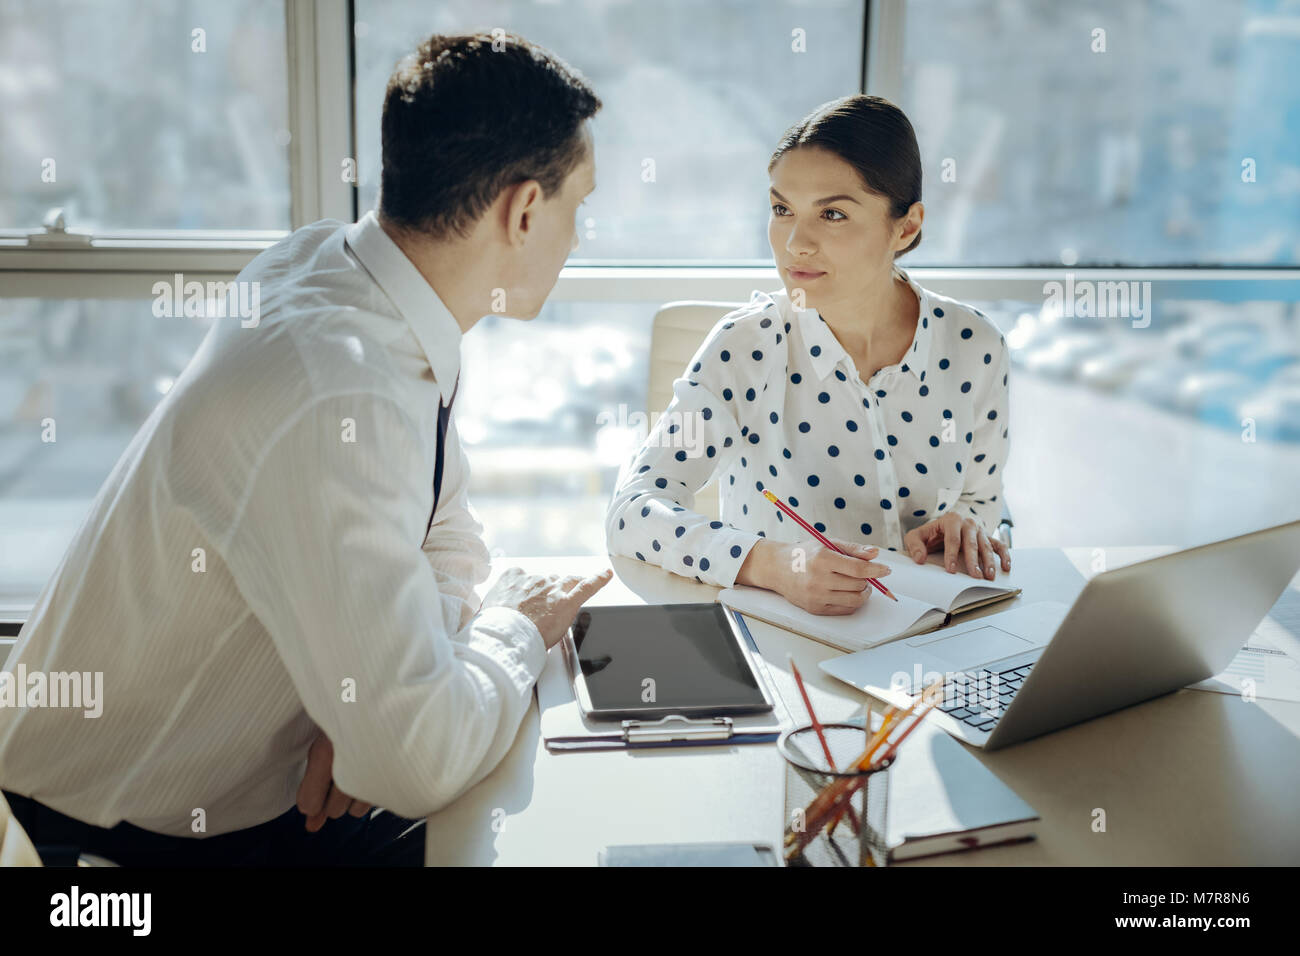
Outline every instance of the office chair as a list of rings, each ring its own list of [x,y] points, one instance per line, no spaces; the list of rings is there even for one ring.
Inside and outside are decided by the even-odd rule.
[[[673,397],[673,383],[680,376],[710,331],[724,315],[740,307],[741,303],[698,301],[681,301],[664,304],[654,316],[649,361],[649,376],[647,392],[647,411],[651,417],[664,413]],[[717,481],[696,494],[694,511],[715,518],[721,517]]]

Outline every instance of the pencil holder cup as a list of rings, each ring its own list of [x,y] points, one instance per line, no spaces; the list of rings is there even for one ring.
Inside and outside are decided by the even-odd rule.
[[[825,750],[813,726],[797,727],[782,734],[777,743],[786,768],[784,856],[787,866],[886,866],[888,861],[887,822],[890,770],[897,757],[871,770],[850,770],[865,752],[870,736],[862,726],[849,723],[822,724]],[[834,771],[826,760],[826,748],[830,750]]]

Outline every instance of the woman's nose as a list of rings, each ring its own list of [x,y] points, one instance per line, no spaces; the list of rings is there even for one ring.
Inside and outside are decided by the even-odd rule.
[[[800,254],[811,253],[816,249],[807,232],[797,225],[791,228],[786,244],[787,250],[793,254]]]

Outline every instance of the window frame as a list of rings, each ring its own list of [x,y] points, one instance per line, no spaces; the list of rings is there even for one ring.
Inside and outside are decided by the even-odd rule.
[[[325,218],[354,221],[358,214],[358,184],[345,182],[340,174],[344,158],[356,159],[354,13],[352,0],[284,0],[289,89],[291,228]],[[154,282],[180,273],[199,281],[230,281],[252,258],[288,233],[278,231],[240,232],[157,231],[148,233],[106,233],[92,237],[90,244],[29,246],[23,233],[0,232],[0,298],[147,298]],[[1042,298],[1044,283],[1073,275],[1076,281],[1151,281],[1153,295],[1162,299],[1209,298],[1225,301],[1280,298],[1300,302],[1300,267],[1190,267],[1169,268],[921,267],[907,271],[933,291],[964,300],[1034,300]],[[771,265],[613,263],[576,262],[563,268],[551,298],[555,301],[660,301],[691,299],[746,301],[752,290],[779,286],[779,276]],[[894,100],[901,94],[906,0],[864,0],[861,88]]]
[[[289,233],[282,231],[160,230],[110,231],[92,235],[89,243],[75,241],[28,244],[27,234],[7,229],[0,236],[0,297],[116,298],[144,295],[154,280],[182,273],[197,280],[228,280],[258,254]],[[343,159],[354,158],[352,6],[350,0],[283,0],[286,30],[291,211],[291,230],[325,217],[349,221],[356,219],[357,189],[341,176]],[[339,101],[349,104],[346,112],[333,108]],[[71,222],[68,229],[75,234],[79,224]]]

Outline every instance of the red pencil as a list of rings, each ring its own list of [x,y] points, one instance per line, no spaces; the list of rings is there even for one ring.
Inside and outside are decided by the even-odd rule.
[[[793,660],[792,654],[786,656],[798,689],[810,718],[811,724],[821,745],[825,757],[832,772],[839,772],[825,737],[821,722],[816,715],[799,671]]]
[[[809,715],[810,721],[820,743],[827,763],[832,772],[838,773],[838,769],[824,734],[823,726],[814,711],[811,700],[799,671],[794,662],[792,655],[788,654],[787,660],[806,709]],[[855,834],[859,832],[860,826],[855,812],[851,806],[847,806],[851,824]],[[841,815],[837,814],[836,823]]]
[[[812,535],[820,542],[838,553],[848,556],[844,551],[818,532],[805,521],[791,508],[784,503],[768,490],[762,492],[770,501]],[[894,594],[876,578],[868,578],[869,582],[882,593],[894,601],[898,600]]]

